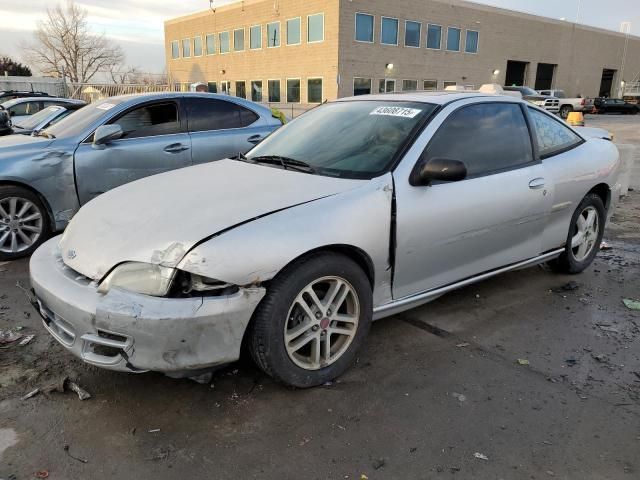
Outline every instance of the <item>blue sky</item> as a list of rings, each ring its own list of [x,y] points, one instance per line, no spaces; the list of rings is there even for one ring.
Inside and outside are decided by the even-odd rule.
[[[172,2],[153,0],[76,0],[76,3],[88,10],[91,27],[96,31],[103,32],[123,46],[129,64],[148,72],[159,73],[164,69],[163,34],[163,22],[167,19],[205,9],[209,6],[208,0],[180,0]],[[640,0],[574,0],[476,0],[476,2],[560,19],[564,18],[568,21],[576,21],[579,3],[581,5],[580,22],[617,31],[622,21],[631,21],[633,34],[640,35]],[[47,7],[51,7],[55,2],[43,0],[0,0],[0,53],[21,59],[19,44],[30,38]],[[218,6],[230,1],[216,0]]]

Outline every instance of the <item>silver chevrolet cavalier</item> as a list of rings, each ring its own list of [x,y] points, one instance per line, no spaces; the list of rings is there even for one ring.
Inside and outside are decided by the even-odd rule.
[[[353,97],[318,106],[273,134],[245,155],[146,178],[116,189],[91,201],[74,217],[65,233],[40,247],[32,257],[30,267],[35,304],[48,331],[71,352],[92,365],[127,372],[157,371],[176,376],[193,376],[206,369],[237,360],[244,345],[261,368],[279,382],[298,387],[315,386],[340,375],[352,364],[365,341],[371,322],[433,300],[444,293],[503,272],[547,262],[560,272],[579,273],[590,265],[598,251],[604,228],[619,196],[619,156],[615,145],[597,130],[581,133],[539,108],[515,98],[477,93],[419,93]]]

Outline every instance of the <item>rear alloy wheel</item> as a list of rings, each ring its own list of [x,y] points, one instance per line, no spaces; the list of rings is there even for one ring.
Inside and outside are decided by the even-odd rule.
[[[574,213],[572,220],[565,251],[559,258],[550,263],[559,272],[574,274],[581,272],[590,266],[598,252],[604,232],[606,213],[604,205],[600,197],[594,194],[589,194],[582,201]]]
[[[266,295],[256,310],[248,335],[248,345],[254,359],[260,368],[276,380],[287,385],[304,388],[320,385],[341,375],[352,364],[368,333],[372,316],[372,290],[368,278],[360,267],[348,257],[334,253],[317,253],[294,263],[281,272],[270,284]]]
[[[573,110],[574,109],[570,106],[563,106],[560,111],[560,114],[561,118],[566,119],[568,118],[570,112],[571,113]]]
[[[6,261],[30,255],[48,236],[50,232],[48,217],[42,204],[36,195],[29,191],[18,187],[5,186],[0,188],[0,260]]]

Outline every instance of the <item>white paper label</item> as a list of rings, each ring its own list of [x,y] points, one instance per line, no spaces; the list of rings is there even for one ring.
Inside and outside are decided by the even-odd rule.
[[[402,107],[384,106],[386,107],[378,107],[371,112],[370,115],[378,115],[399,117],[408,118],[413,118],[423,111],[419,109],[408,108]]]
[[[114,104],[106,103],[105,103],[95,107],[98,109],[105,110],[109,110],[115,106]]]

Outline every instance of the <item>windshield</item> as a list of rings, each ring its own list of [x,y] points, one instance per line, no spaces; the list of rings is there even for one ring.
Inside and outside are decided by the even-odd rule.
[[[34,129],[39,125],[44,122],[48,121],[55,113],[63,109],[63,107],[57,106],[50,106],[31,116],[14,126],[24,129],[30,130]]]
[[[56,138],[76,136],[84,132],[88,127],[114,107],[122,102],[122,100],[116,100],[109,98],[88,105],[69,115],[59,122],[44,130],[45,133],[52,135]]]
[[[396,156],[420,125],[435,109],[437,105],[414,102],[378,101],[369,100],[328,103],[311,110],[275,132],[247,154],[248,160],[274,156],[305,162],[318,174],[351,178],[372,178],[385,172],[390,168]]]

